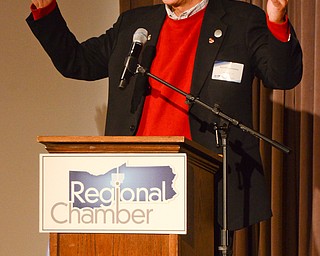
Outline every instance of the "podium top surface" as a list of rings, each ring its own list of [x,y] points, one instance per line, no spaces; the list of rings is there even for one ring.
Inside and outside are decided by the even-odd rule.
[[[44,144],[47,143],[191,143],[193,142],[182,136],[38,136],[37,141]]]
[[[38,136],[37,141],[45,146],[46,150],[50,153],[187,153],[188,157],[192,157],[212,164],[216,167],[221,165],[222,157],[197,143],[182,136]]]

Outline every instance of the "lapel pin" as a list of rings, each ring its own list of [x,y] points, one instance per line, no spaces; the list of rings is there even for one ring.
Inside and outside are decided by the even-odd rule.
[[[152,40],[151,39],[151,34],[149,34],[147,38],[148,41]]]
[[[215,30],[214,35],[214,37],[219,38],[221,37],[223,33],[222,32],[220,29],[216,29],[218,30]]]
[[[209,44],[213,44],[214,42],[214,40],[211,36],[209,39]]]

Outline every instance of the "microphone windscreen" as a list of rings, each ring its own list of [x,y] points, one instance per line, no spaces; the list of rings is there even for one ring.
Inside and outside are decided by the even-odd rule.
[[[139,43],[143,45],[145,44],[148,38],[148,31],[146,29],[142,28],[138,28],[135,32],[133,36],[133,42],[135,43]]]

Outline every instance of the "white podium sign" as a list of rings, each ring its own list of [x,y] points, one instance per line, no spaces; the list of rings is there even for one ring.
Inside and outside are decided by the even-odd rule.
[[[143,233],[166,234],[186,234],[187,214],[187,155],[182,153],[174,153],[170,154],[40,154],[40,221],[39,226],[40,232],[65,233]]]

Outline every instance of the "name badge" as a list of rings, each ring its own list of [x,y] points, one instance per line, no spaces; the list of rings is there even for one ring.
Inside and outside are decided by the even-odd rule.
[[[243,74],[244,64],[231,62],[221,61],[216,61],[214,64],[212,75],[212,79],[215,80],[227,81],[230,82],[241,83],[242,78]]]

